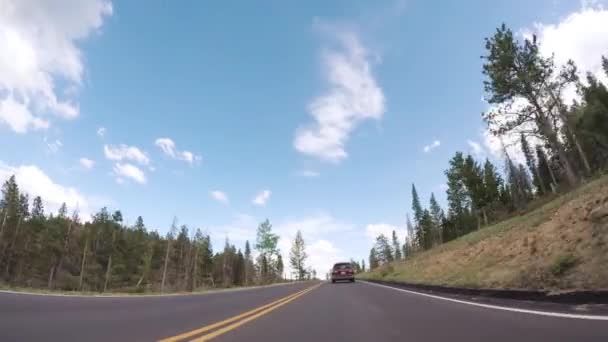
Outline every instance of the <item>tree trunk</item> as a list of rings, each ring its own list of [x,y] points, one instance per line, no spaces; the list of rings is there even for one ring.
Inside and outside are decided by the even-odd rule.
[[[18,265],[18,269],[16,277],[16,281],[19,285],[20,284],[22,279],[23,274],[23,270],[24,258],[23,255],[19,260]],[[30,240],[30,236],[27,236],[24,246],[24,250],[23,248],[24,253],[26,253],[26,258],[28,252]]]
[[[49,271],[48,285],[47,283],[48,290],[53,288],[53,282],[55,274],[56,266],[56,265],[54,262]]]
[[[592,174],[592,170],[586,155],[583,150],[575,134],[571,133],[575,143],[577,150],[586,170],[587,176],[591,176]]]
[[[5,273],[5,277],[10,280],[10,268],[15,251],[14,251],[17,238],[19,234],[21,224],[22,220],[22,217],[20,216],[15,229],[15,233],[7,250],[6,266]]]
[[[4,211],[4,215],[1,226],[0,227],[0,245],[1,245],[3,233],[4,232],[4,228],[7,218],[8,213],[8,209],[5,209]]]
[[[482,212],[484,221],[484,225],[487,226],[488,224],[488,218],[486,209],[485,206],[483,210],[482,208]]]
[[[578,180],[576,174],[575,174],[569,161],[566,153],[561,144],[557,143],[557,152],[565,172],[566,172],[566,177],[568,181],[570,187],[574,187],[577,184]]]
[[[568,119],[567,121],[566,109],[562,103],[560,99],[557,98],[553,92],[550,92],[553,100],[558,106],[560,114],[560,117],[562,121],[563,125],[565,125],[567,132],[572,138],[576,147],[578,153],[581,159],[582,160],[588,176],[592,175],[592,171],[586,155],[581,147],[577,137],[571,128]]]
[[[116,235],[116,230],[114,230],[112,236],[112,245],[110,254],[106,270],[103,292],[106,292],[108,287],[109,281],[111,275],[112,265],[112,258],[114,250],[115,241]]]
[[[539,184],[540,190],[542,193],[542,194],[546,194],[547,192],[543,179],[541,178],[539,169],[538,164],[534,169],[537,179]]]
[[[198,253],[199,255],[198,249],[196,246],[194,249],[194,257],[193,268],[192,285],[192,289],[193,291],[197,289],[198,266]]]
[[[146,255],[146,259],[144,262],[144,268],[142,272],[142,274],[136,285],[137,288],[139,288],[141,284],[144,280],[148,278],[151,266],[152,259],[153,255],[153,247],[152,243],[148,243],[148,250]]]
[[[111,275],[112,261],[112,255],[110,255],[109,258],[105,276],[104,286],[103,288],[103,292],[106,292],[107,290],[108,285],[110,276]]]
[[[83,250],[82,259],[80,271],[79,284],[79,290],[83,291],[82,290],[83,286],[83,282],[85,274],[86,261],[88,252],[89,238],[88,232],[87,234],[84,245]]]
[[[552,180],[552,183],[550,184],[552,193],[556,194],[556,188],[558,183],[554,173],[553,169],[550,164],[548,160],[547,159],[547,164],[548,170]]]
[[[188,245],[186,249],[185,255],[183,259],[182,258],[184,265],[183,288],[183,289],[187,291],[189,286],[190,286],[190,281],[189,277],[190,277],[191,266],[192,256],[191,258],[192,253],[191,252],[192,248]]]
[[[65,256],[68,254],[69,242],[72,226],[72,220],[70,220],[68,225],[68,229],[67,230],[66,235],[64,238],[64,244],[61,256],[60,257],[58,265],[58,270],[62,269]]]
[[[559,141],[557,134],[553,128],[551,123],[541,107],[540,106],[536,98],[529,98],[537,111],[537,124],[538,124],[542,134],[546,137],[553,150],[557,152],[561,163],[566,173],[566,177],[570,187],[576,186],[578,179],[573,170],[570,162],[562,144]]]
[[[161,293],[165,292],[164,291],[165,283],[166,279],[166,275],[168,264],[169,255],[171,244],[171,240],[169,237],[167,240],[167,245],[164,263],[162,279],[161,284]]]
[[[244,285],[247,286],[248,284],[248,261],[249,260],[245,259],[244,270]]]

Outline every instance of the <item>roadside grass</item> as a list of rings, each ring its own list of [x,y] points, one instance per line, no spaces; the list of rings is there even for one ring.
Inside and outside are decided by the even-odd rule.
[[[587,183],[568,193],[534,204],[536,208],[501,222],[485,227],[447,243],[417,254],[405,261],[400,261],[380,267],[376,270],[358,275],[362,279],[396,281],[451,286],[479,288],[518,288],[560,290],[568,289],[608,289],[608,226],[604,224],[595,224],[587,220],[589,210],[600,205],[608,205],[608,176],[603,176]]]
[[[65,296],[103,297],[150,297],[173,296],[189,295],[206,294],[224,292],[230,292],[269,287],[288,285],[298,283],[298,281],[289,281],[270,284],[249,286],[236,286],[224,288],[213,288],[211,287],[198,289],[193,291],[168,292],[164,293],[157,292],[117,291],[102,292],[86,291],[71,291],[55,290],[21,287],[15,287],[4,283],[0,283],[0,292],[10,292],[28,294],[50,295]]]

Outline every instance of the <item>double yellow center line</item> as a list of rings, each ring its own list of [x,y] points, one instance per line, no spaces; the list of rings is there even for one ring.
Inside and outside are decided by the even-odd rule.
[[[231,331],[248,322],[258,318],[278,308],[319,287],[322,284],[318,284],[295,293],[254,309],[221,321],[178,335],[163,339],[159,342],[176,342],[185,340],[197,336],[197,338],[190,340],[190,342],[199,342],[208,341],[227,332]],[[202,337],[197,335],[205,333]]]

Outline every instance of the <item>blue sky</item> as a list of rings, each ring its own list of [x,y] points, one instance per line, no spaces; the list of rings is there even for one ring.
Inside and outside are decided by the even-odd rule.
[[[141,214],[149,228],[165,233],[174,215],[191,228],[201,227],[211,234],[217,248],[226,236],[240,248],[246,239],[254,240],[257,223],[268,217],[281,237],[280,245],[285,255],[296,229],[303,229],[312,264],[320,273],[336,260],[367,258],[375,234],[397,229],[402,238],[405,215],[409,211],[411,183],[415,182],[425,203],[432,191],[444,203],[443,172],[451,155],[459,150],[493,158],[497,146],[485,135],[480,113],[489,107],[482,100],[481,56],[484,52],[483,40],[503,21],[520,34],[534,31],[547,41],[545,52],[573,58],[584,70],[597,71],[600,51],[608,51],[606,13],[600,2],[556,1],[331,1],[256,1],[113,1],[98,0],[49,2],[0,0],[0,179],[16,173],[23,188],[33,195],[42,195],[51,211],[64,201],[88,215],[103,206],[121,209],[129,223]],[[580,39],[582,33],[598,39]]]

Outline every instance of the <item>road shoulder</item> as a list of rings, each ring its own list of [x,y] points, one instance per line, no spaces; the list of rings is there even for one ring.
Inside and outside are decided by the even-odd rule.
[[[477,296],[436,291],[423,290],[403,284],[395,283],[391,283],[363,280],[358,280],[358,282],[371,286],[376,286],[403,292],[409,294],[423,296],[440,300],[448,301],[464,305],[472,305],[489,309],[510,311],[533,314],[569,318],[589,319],[596,320],[604,320],[608,321],[608,304],[598,303],[575,304],[513,299],[499,298],[480,295]]]

